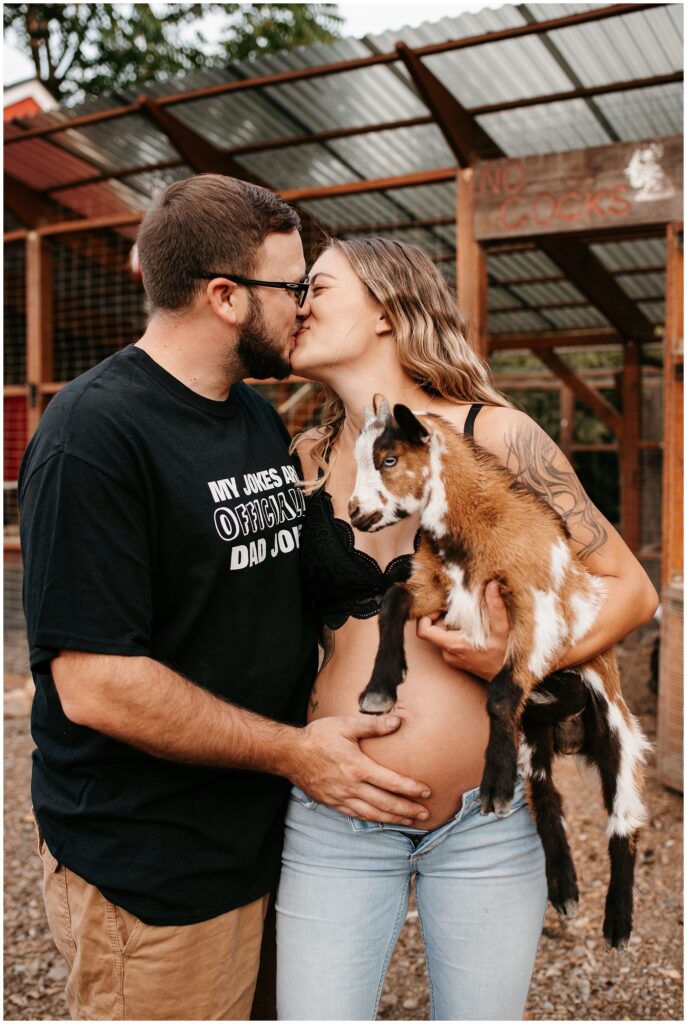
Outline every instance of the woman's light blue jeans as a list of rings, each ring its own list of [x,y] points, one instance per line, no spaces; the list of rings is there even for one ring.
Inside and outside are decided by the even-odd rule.
[[[478,788],[465,793],[459,813],[433,831],[361,821],[316,803],[300,790],[293,788],[287,816],[283,865],[277,901],[278,976],[276,985],[279,1020],[374,1020],[388,964],[406,916],[411,878],[415,876],[416,903],[427,959],[433,1020],[521,1020],[543,923],[547,897],[543,850],[518,780],[512,811],[503,819],[481,815]]]

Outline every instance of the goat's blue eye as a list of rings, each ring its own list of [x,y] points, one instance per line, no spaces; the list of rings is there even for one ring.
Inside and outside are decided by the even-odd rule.
[[[391,467],[395,466],[398,461],[396,457],[392,456],[387,456],[383,461],[383,467]]]

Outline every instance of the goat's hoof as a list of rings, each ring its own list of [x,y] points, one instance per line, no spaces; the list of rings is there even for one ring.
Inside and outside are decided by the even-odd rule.
[[[559,913],[562,918],[571,919],[576,916],[579,906],[579,901],[576,899],[567,899],[559,911]]]
[[[481,815],[487,815],[493,812],[499,818],[504,818],[510,813],[512,805],[512,799],[501,798],[488,795],[484,795],[481,799]]]
[[[629,939],[618,940],[617,944],[605,937],[605,948],[607,952],[616,952],[620,955],[628,951]]]
[[[384,694],[372,691],[366,692],[361,695],[359,702],[360,711],[366,714],[377,715],[381,715],[390,712],[394,706],[395,702],[394,698]]]
[[[561,919],[570,919],[576,915],[579,903],[579,893],[573,866],[570,860],[567,865],[563,865],[559,870],[557,876],[549,882],[549,900]]]
[[[514,796],[514,771],[512,780],[507,776],[503,778],[503,774],[493,773],[487,768],[480,787],[481,814],[486,815],[493,812],[499,818],[505,817],[510,813]]]
[[[631,931],[631,922],[622,919],[614,921],[607,918],[604,920],[603,933],[607,950],[616,949],[620,952],[625,952],[628,946]]]

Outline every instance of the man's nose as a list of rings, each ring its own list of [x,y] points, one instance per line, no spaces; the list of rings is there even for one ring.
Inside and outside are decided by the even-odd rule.
[[[300,323],[310,315],[310,302],[309,293],[307,293],[304,302],[302,306],[297,308],[297,319]]]

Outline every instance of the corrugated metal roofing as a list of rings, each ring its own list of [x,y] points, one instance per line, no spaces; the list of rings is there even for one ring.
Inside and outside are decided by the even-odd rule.
[[[538,251],[530,251],[521,253],[491,254],[489,258],[489,272],[499,280],[505,282],[527,277],[559,276],[560,272],[553,262],[544,254]]]
[[[683,5],[671,4],[600,21],[428,56],[424,64],[467,108],[681,70]],[[175,118],[222,149],[319,131],[406,119],[429,114],[401,61],[392,64],[188,101],[167,108]],[[477,121],[508,157],[553,152],[682,132],[682,85],[667,84],[595,97],[593,102],[577,98],[479,115]],[[323,186],[455,165],[454,155],[436,125],[426,125],[236,156],[236,163],[275,189]],[[123,98],[129,103],[142,93],[155,99],[215,84],[392,51],[399,40],[416,47],[593,10],[596,4],[507,5],[357,39],[343,39],[239,62],[226,69],[212,69],[130,90]],[[27,184],[39,188],[75,180],[97,169],[112,170],[176,159],[177,151],[163,132],[141,112],[67,131],[58,135],[61,151],[45,139],[29,141],[6,150],[6,167]],[[399,224],[455,217],[455,183],[449,183],[306,201],[301,205],[334,231],[361,224],[385,225],[385,231],[422,245],[437,258],[448,281],[454,278],[455,223],[409,228]],[[490,255],[490,299],[493,310],[515,304],[583,301],[578,290],[566,282],[502,287],[522,277],[561,277],[555,265],[539,251]],[[124,179],[61,192],[58,199],[83,214],[145,207],[159,188],[192,172],[185,164],[170,169],[145,171]],[[490,330],[526,330],[606,324],[605,318],[587,306],[570,309],[491,314]],[[641,240],[594,245],[593,250],[610,270],[659,265],[664,257],[663,242]],[[31,119],[31,126],[59,123],[123,102],[92,97],[78,107],[47,112]],[[640,279],[628,274],[617,281],[631,298],[651,298],[660,292],[660,273]],[[652,322],[659,313],[661,303],[642,302]]]
[[[629,267],[659,266],[665,263],[665,240],[661,238],[649,239],[626,240],[601,243],[593,243],[590,247],[592,251],[600,260],[606,268],[614,272]]]

